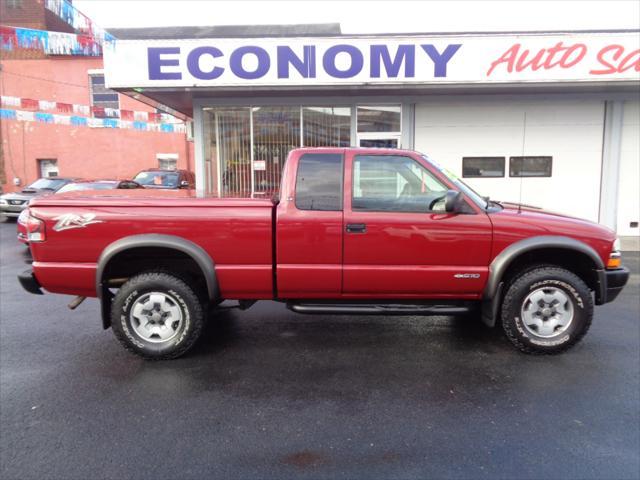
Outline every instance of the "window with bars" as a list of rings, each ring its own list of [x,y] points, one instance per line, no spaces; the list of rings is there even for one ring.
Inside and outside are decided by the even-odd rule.
[[[349,147],[351,139],[351,107],[303,107],[303,146],[318,147],[316,146]]]
[[[205,151],[205,166],[207,191],[220,196],[235,196],[246,197],[254,195],[268,196],[278,191],[283,167],[288,154],[293,149],[302,146],[312,146],[345,147],[350,145],[351,135],[351,108],[343,106],[273,106],[236,107],[204,107]]]
[[[103,74],[90,74],[89,76],[91,104],[92,108],[93,116],[97,118],[105,118],[117,116],[115,113],[104,109],[119,109],[119,100],[118,93],[105,87],[105,80]]]

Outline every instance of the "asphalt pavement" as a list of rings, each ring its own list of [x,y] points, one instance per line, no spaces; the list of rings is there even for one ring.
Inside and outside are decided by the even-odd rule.
[[[184,359],[155,363],[146,362],[124,351],[109,330],[101,330],[97,300],[89,299],[73,312],[65,307],[72,297],[56,295],[35,296],[22,291],[15,277],[28,260],[25,247],[15,241],[15,222],[0,225],[0,479],[168,479],[409,478],[640,478],[640,318],[639,254],[624,254],[623,261],[634,271],[629,284],[616,302],[597,308],[594,324],[582,343],[562,356],[530,357],[515,350],[498,330],[485,329],[475,318],[431,317],[305,316],[292,313],[275,302],[260,302],[247,311],[225,311],[210,321],[202,341]]]

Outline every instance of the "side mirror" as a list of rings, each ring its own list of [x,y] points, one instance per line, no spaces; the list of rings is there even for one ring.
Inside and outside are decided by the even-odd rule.
[[[462,200],[462,196],[461,192],[453,190],[448,190],[445,195],[445,211],[449,213],[456,213],[459,209],[460,201]]]
[[[189,188],[189,182],[185,180],[184,180],[180,182],[180,188]]]

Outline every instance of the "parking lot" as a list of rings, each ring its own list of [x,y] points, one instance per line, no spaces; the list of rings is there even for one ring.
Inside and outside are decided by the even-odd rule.
[[[55,295],[35,296],[22,291],[15,278],[29,259],[26,248],[15,241],[15,222],[0,223],[1,272],[0,287],[0,477],[4,479],[168,478],[543,478],[638,478],[640,470],[640,387],[639,254],[624,254],[623,259],[634,274],[618,301],[596,309],[595,323],[581,344],[561,356],[535,357],[518,353],[499,332],[486,329],[472,318],[368,317],[299,316],[272,302],[259,303],[246,312],[227,311],[210,320],[204,339],[186,358],[150,364],[127,353],[100,324],[97,300],[89,299],[73,312],[65,306],[72,298]]]

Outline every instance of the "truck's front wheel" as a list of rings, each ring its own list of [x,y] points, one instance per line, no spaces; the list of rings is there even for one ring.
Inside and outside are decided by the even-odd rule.
[[[126,349],[146,359],[170,359],[179,357],[188,351],[200,336],[203,326],[203,308],[198,297],[191,287],[182,280],[164,272],[148,272],[130,278],[119,290],[113,299],[111,324],[116,336]]]
[[[565,269],[552,266],[542,266],[527,271],[516,277],[509,285],[502,304],[502,326],[509,340],[520,350],[527,353],[550,354],[562,352],[576,343],[585,335],[591,324],[593,313],[593,302],[589,288],[577,275]]]

